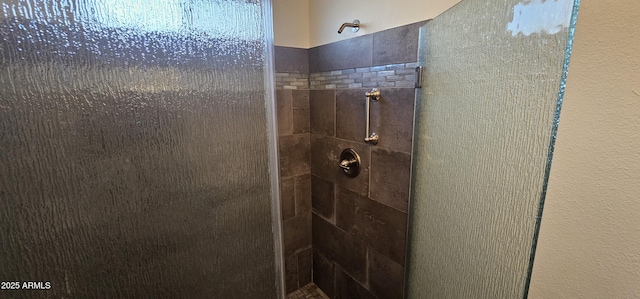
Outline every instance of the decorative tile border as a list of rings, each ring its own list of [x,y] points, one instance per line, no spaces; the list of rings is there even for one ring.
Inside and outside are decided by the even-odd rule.
[[[392,64],[388,65],[348,69],[310,74],[310,89],[333,89],[383,87],[414,87],[415,79],[415,68],[419,65],[415,63]]]
[[[289,73],[275,73],[275,78],[276,90],[291,89],[293,90],[298,89],[309,89],[309,74]]]
[[[415,68],[419,65],[415,62],[411,63],[394,64],[360,68],[355,68],[307,74],[289,73],[275,73],[276,90],[291,89],[338,89],[361,88],[386,87],[396,87],[409,88],[414,87],[415,81]]]

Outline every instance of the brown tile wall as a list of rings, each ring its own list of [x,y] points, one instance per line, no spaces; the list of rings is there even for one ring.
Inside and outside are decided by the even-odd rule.
[[[303,286],[311,279],[331,298],[403,298],[405,254],[414,106],[413,69],[416,65],[418,33],[422,22],[306,50],[276,47],[276,73],[278,120],[280,141],[282,210],[284,226],[285,272],[288,292]],[[381,101],[372,103],[371,127],[381,137],[377,146],[364,143],[365,127],[365,92],[377,86],[382,92]],[[338,166],[340,152],[347,148],[355,148],[362,160],[361,174],[355,178],[346,177]]]

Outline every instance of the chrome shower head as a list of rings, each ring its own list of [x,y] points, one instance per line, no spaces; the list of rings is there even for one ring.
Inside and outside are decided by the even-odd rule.
[[[340,28],[339,27],[338,33],[341,34],[343,30],[347,27],[352,27],[352,32],[357,32],[359,29],[360,25],[360,21],[356,19],[356,20],[353,21],[353,23],[343,23]]]

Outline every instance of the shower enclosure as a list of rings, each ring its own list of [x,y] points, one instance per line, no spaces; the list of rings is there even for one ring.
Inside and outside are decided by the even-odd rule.
[[[407,298],[526,298],[555,140],[579,1],[570,0],[542,1],[501,0],[497,1],[464,0],[457,5],[423,26],[420,32],[419,62],[424,68],[423,87],[417,93],[409,235]]]
[[[272,92],[270,1],[126,0],[4,0],[0,2],[0,161],[0,279],[3,283],[0,297],[43,298],[278,298],[282,291],[280,275],[280,236],[275,138]]]

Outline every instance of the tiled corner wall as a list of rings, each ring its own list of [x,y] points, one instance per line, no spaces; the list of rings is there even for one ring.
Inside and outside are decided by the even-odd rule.
[[[281,203],[283,223],[283,239],[284,245],[286,290],[288,294],[306,285],[312,281],[312,231],[310,156],[310,111],[308,83],[308,61],[307,50],[290,48],[276,47],[276,91],[278,134],[280,163]],[[278,78],[294,79],[290,81],[284,80]],[[300,80],[294,78],[305,78]]]
[[[403,298],[407,218],[410,177],[415,89],[414,88],[418,38],[419,23],[393,29],[310,49],[311,174],[312,180],[313,280],[330,298]],[[363,169],[357,178],[347,178],[338,166],[340,153],[347,148],[354,148],[361,156]],[[371,129],[381,137],[376,146],[364,143],[365,131],[365,93],[374,87],[380,88],[381,100],[371,104]]]
[[[416,23],[307,50],[308,64],[303,64],[304,50],[276,47],[276,81],[280,132],[281,170],[286,163],[297,171],[289,172],[282,171],[284,230],[287,282],[288,291],[305,284],[308,272],[308,258],[312,258],[312,279],[330,298],[403,298],[407,218],[413,126],[415,66],[417,58],[418,28],[424,23]],[[380,135],[380,142],[375,146],[364,143],[365,127],[365,93],[373,87],[380,88],[382,95],[381,101],[372,103],[371,129]],[[347,178],[338,167],[340,152],[347,148],[355,148],[362,160],[362,170],[357,178]],[[311,200],[297,192],[306,194],[307,182],[311,191]],[[309,113],[308,118],[303,115],[306,108]],[[304,84],[305,74],[309,80]]]

